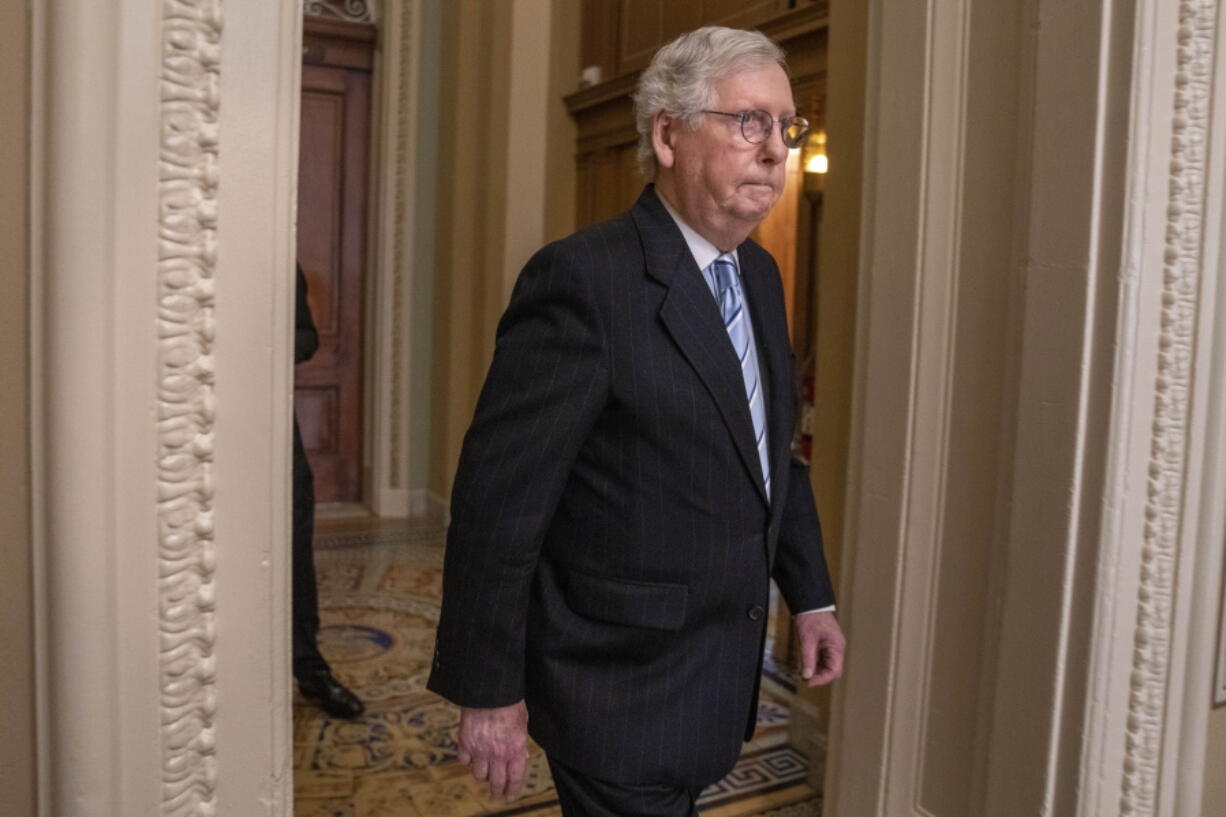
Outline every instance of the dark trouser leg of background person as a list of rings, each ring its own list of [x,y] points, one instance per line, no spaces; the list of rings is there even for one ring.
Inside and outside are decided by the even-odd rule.
[[[302,694],[319,705],[332,716],[342,718],[355,718],[365,710],[362,702],[332,676],[329,666],[318,649],[317,634],[319,629],[318,598],[313,553],[314,496],[313,477],[295,417],[293,432],[292,493],[292,593],[293,671]]]
[[[695,801],[701,790],[692,791],[682,787],[657,784],[629,784],[601,781],[558,763],[552,758],[547,757],[564,817],[676,817],[698,817]]]

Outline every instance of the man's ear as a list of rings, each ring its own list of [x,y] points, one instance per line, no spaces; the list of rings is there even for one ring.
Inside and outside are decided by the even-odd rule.
[[[658,165],[664,168],[671,168],[675,160],[673,140],[680,123],[664,111],[658,111],[652,119],[652,143]]]

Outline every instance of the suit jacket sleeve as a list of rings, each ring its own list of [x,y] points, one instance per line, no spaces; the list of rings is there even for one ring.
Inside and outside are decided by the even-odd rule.
[[[498,329],[494,355],[471,426],[464,440],[454,486],[444,570],[444,595],[433,668],[427,687],[457,704],[474,708],[511,705],[524,697],[525,630],[530,591],[542,542],[581,446],[608,396],[606,341],[592,291],[590,273],[554,243],[537,253],[521,274]]]
[[[784,461],[788,470],[785,495],[775,499],[784,503],[779,522],[779,530],[771,574],[791,611],[808,611],[832,605],[836,602],[824,552],[822,532],[810,482],[808,467],[793,457],[789,457]],[[753,263],[766,265],[770,272],[767,278],[772,284],[764,319],[774,321],[776,343],[785,347],[789,343],[785,334],[786,314],[778,269],[772,257],[751,240],[743,245],[745,257]],[[800,415],[799,382],[789,367],[787,380],[791,385],[791,393],[776,394],[775,399],[791,399],[794,410],[790,413],[795,423]],[[788,441],[792,440],[794,428],[787,428]]]
[[[790,609],[794,612],[812,610],[835,604],[835,597],[824,553],[823,537],[810,483],[808,467],[794,458],[789,458],[788,491],[780,524],[780,529],[772,575]]]

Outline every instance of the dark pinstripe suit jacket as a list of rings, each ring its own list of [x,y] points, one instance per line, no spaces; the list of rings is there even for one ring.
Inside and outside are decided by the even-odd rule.
[[[793,610],[806,610],[834,603],[806,469],[789,457],[794,421],[792,365],[779,272],[771,256],[750,240],[737,248],[756,333],[769,419],[774,502],[766,496],[740,369],[714,299],[675,224],[649,185],[629,212],[542,248],[523,270],[498,329],[495,355],[462,451],[454,488],[444,576],[443,607],[429,688],[462,706],[495,707],[526,699],[531,736],[562,763],[603,780],[701,786],[730,770],[753,727],[771,575]]]

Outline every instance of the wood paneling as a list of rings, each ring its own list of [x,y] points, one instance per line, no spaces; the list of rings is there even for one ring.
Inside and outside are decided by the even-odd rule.
[[[796,9],[819,6],[818,0],[671,0],[665,3],[654,0],[584,0],[581,59],[582,66],[600,65],[606,80],[644,68],[658,48],[683,33],[705,25],[721,25],[740,28],[756,28],[769,21]],[[826,0],[821,0],[820,5],[826,6]]]
[[[618,73],[641,68],[646,65],[659,43],[663,43],[663,7],[671,5],[675,7],[692,5],[688,3],[661,4],[651,0],[621,0],[618,35],[616,48],[617,60],[615,67]]]
[[[620,24],[620,0],[583,0],[582,8],[580,60],[578,70],[590,66],[600,66],[606,80],[617,75],[617,63],[618,37],[610,35],[618,31]]]
[[[362,498],[364,280],[367,225],[367,195],[374,29],[369,26],[308,20],[304,40],[301,110],[298,230],[298,258],[307,276],[310,308],[320,337],[319,349],[313,359],[295,367],[295,408],[315,478],[316,497],[319,502],[359,502]]]

